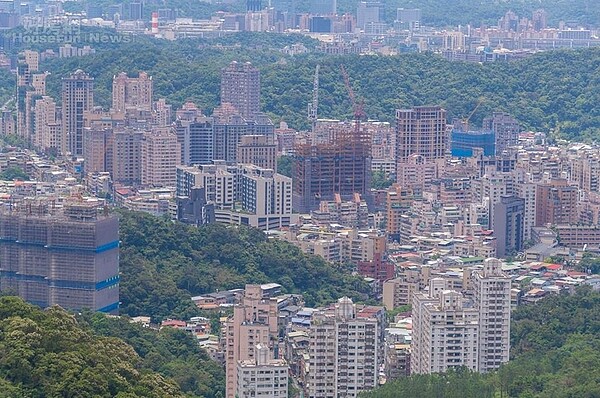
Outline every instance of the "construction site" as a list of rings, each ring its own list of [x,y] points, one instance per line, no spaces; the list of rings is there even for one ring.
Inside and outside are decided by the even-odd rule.
[[[27,199],[5,203],[0,206],[0,290],[14,294],[33,304],[45,307],[56,305],[73,310],[87,309],[117,314],[119,302],[119,257],[118,218],[99,208],[97,201],[88,202],[74,198],[60,205],[45,199]]]
[[[331,201],[338,195],[343,200],[352,200],[356,194],[370,202],[371,174],[371,136],[368,129],[363,128],[361,122],[365,116],[362,103],[355,98],[354,92],[350,84],[348,75],[342,65],[341,70],[354,110],[354,120],[349,122],[333,121],[322,121],[317,119],[318,97],[318,78],[319,68],[317,65],[313,90],[313,100],[308,109],[308,116],[312,123],[312,139],[307,143],[296,145],[293,168],[294,191],[293,196],[294,210],[303,213],[318,209],[321,201]]]

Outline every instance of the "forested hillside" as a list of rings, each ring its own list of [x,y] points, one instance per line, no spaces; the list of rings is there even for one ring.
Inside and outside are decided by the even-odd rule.
[[[416,376],[393,382],[380,389],[361,395],[362,398],[428,398],[432,397],[457,398],[515,397],[524,398],[565,398],[600,397],[600,293],[584,287],[578,290],[576,294],[555,296],[545,299],[536,304],[523,306],[514,311],[511,326],[512,360],[498,372],[484,375],[476,374],[463,370],[442,375]]]
[[[149,368],[131,347],[118,338],[110,337],[100,337],[78,324],[74,316],[59,308],[51,308],[44,311],[15,297],[0,297],[0,396],[13,398],[24,397],[92,397],[145,398],[184,397],[178,386],[171,380],[163,377]]]
[[[273,47],[296,41],[296,36],[281,36],[279,43],[262,39],[276,35],[238,35],[239,47],[231,49],[204,48],[202,43],[190,40],[171,43],[157,41],[123,44],[117,49],[104,51],[94,56],[54,60],[42,66],[52,72],[48,83],[51,94],[58,98],[60,78],[80,67],[96,78],[96,102],[106,107],[110,105],[111,78],[120,71],[135,73],[143,69],[154,77],[156,97],[165,97],[177,107],[187,100],[192,100],[209,113],[219,102],[220,69],[233,60],[251,61],[262,70],[262,108],[276,120],[285,120],[293,128],[307,128],[306,105],[311,98],[312,82],[315,65],[321,64],[319,116],[325,118],[351,118],[351,107],[340,71],[340,64],[345,65],[357,95],[364,99],[368,118],[393,122],[396,108],[438,103],[447,109],[450,118],[468,116],[479,101],[483,101],[471,121],[476,125],[494,110],[508,111],[522,123],[524,128],[539,131],[555,130],[556,137],[592,139],[598,137],[600,121],[600,73],[600,49],[546,52],[515,63],[474,64],[446,61],[433,54],[410,54],[391,57],[365,56],[334,57],[314,54],[290,58],[273,51]],[[236,43],[232,36],[228,43]],[[256,48],[262,40],[263,48]]]
[[[191,296],[226,289],[243,288],[246,283],[280,283],[286,293],[302,293],[308,306],[328,304],[345,295],[358,300],[366,300],[369,286],[359,277],[352,276],[349,270],[329,263],[317,256],[304,255],[298,248],[287,242],[267,239],[264,233],[256,229],[231,227],[215,224],[197,228],[144,214],[145,213],[121,212],[120,231],[122,246],[120,257],[122,313],[132,316],[145,315],[161,318],[169,316],[188,317],[196,314],[198,310],[191,301]]]

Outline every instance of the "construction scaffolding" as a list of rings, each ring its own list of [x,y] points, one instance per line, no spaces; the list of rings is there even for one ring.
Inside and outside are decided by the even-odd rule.
[[[0,290],[11,290],[27,301],[44,307],[56,304],[69,309],[80,309],[85,308],[114,312],[118,307],[118,219],[98,210],[98,203],[75,200],[68,202],[63,206],[57,207],[51,202],[40,200],[23,200],[5,204],[0,207]]]
[[[371,137],[368,130],[363,128],[355,122],[340,122],[329,126],[329,141],[324,143],[312,143],[297,145],[295,149],[295,155],[293,171],[294,191],[294,208],[300,212],[307,212],[319,208],[320,202],[333,200],[335,194],[339,194],[343,200],[352,200],[355,194],[359,194],[362,198],[369,199],[371,184]]]

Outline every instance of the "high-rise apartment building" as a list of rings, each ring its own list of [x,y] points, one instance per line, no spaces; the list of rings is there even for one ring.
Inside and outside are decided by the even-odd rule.
[[[228,103],[234,106],[243,118],[251,120],[260,112],[260,71],[254,67],[249,62],[243,63],[233,62],[221,71],[221,104]]]
[[[237,163],[252,164],[262,168],[276,170],[276,146],[274,142],[269,142],[269,137],[264,135],[249,135],[245,136],[242,136],[237,151]]]
[[[383,307],[363,306],[356,305],[347,296],[338,300],[333,308],[313,313],[309,333],[309,369],[306,379],[306,396],[310,398],[328,398],[345,397],[350,398],[357,397],[361,391],[372,389],[378,385],[379,368],[383,362],[383,339],[385,323],[385,311]]]
[[[439,278],[435,278],[430,281],[430,292],[413,294],[412,310],[413,334],[411,345],[411,374],[441,373],[451,369],[465,367],[474,371],[478,371],[478,347],[479,343],[478,334],[479,325],[478,323],[479,313],[477,309],[466,306],[465,300],[460,292],[445,289],[445,282]]]
[[[502,195],[499,202],[494,204],[494,225],[493,229],[496,240],[497,257],[503,257],[516,254],[523,249],[524,235],[525,200],[512,195]]]
[[[495,148],[496,154],[500,154],[505,150],[512,146],[516,146],[518,142],[520,130],[520,126],[516,119],[513,118],[510,114],[502,112],[494,112],[491,117],[484,118],[482,128],[485,131],[492,131],[495,135]]]
[[[535,183],[520,181],[515,184],[514,194],[518,197],[524,200],[524,223],[523,221],[524,228],[523,235],[524,241],[529,241],[531,237],[532,228],[536,226],[536,202],[537,186]]]
[[[396,159],[397,163],[406,163],[411,155],[420,155],[427,161],[434,161],[438,159],[442,159],[449,153],[450,147],[450,130],[446,121],[446,111],[438,106],[423,106],[410,109],[401,109],[396,111]]]
[[[484,261],[484,269],[474,271],[471,277],[474,295],[472,300],[455,290],[448,289],[448,281],[441,278],[430,279],[429,293],[417,293],[413,295],[412,317],[413,327],[411,350],[411,374],[423,374],[445,372],[450,369],[465,367],[478,372],[487,372],[499,368],[501,364],[507,362],[510,350],[510,322],[511,278],[502,272],[500,260],[489,258]]]
[[[166,101],[163,97],[154,103],[153,108],[153,122],[156,126],[161,127],[169,126],[172,121],[172,105],[166,103]]]
[[[475,307],[479,312],[478,372],[494,371],[509,360],[510,342],[511,287],[511,278],[502,272],[502,262],[495,258],[489,258],[484,261],[483,269],[472,272]]]
[[[214,121],[212,117],[199,116],[191,120],[177,120],[176,125],[176,133],[181,149],[181,163],[185,165],[189,165],[206,164],[215,159],[214,154],[214,128],[213,130]]]
[[[532,28],[536,31],[540,31],[547,28],[547,24],[548,16],[547,12],[543,9],[538,9],[533,12],[532,17]]]
[[[313,15],[336,15],[337,5],[337,0],[311,0],[309,6],[309,13]]]
[[[397,13],[396,22],[399,23],[402,29],[406,29],[411,31],[420,29],[421,20],[422,14],[420,9],[412,9],[398,8]]]
[[[257,114],[252,120],[248,120],[232,112],[232,108],[226,111],[221,106],[218,115],[214,115],[213,134],[213,152],[214,160],[224,160],[228,162],[236,162],[238,157],[238,148],[243,136],[250,135],[258,135],[267,136],[267,143],[274,143],[274,125],[270,119],[264,114]]]
[[[129,8],[129,19],[135,21],[144,19],[143,18],[143,2],[139,1],[135,1],[130,3]]]
[[[34,135],[35,132],[34,125],[35,110],[34,105],[35,101],[46,94],[46,79],[49,74],[48,72],[42,73],[38,73],[39,63],[39,55],[37,51],[26,50],[19,54],[17,65],[17,83],[16,94],[17,116],[17,134],[26,139],[29,143],[34,144],[36,139]]]
[[[152,131],[144,134],[144,138],[142,142],[141,150],[142,170],[141,181],[143,185],[158,187],[174,187],[176,184],[176,176],[177,166],[181,165],[180,158],[181,150],[180,145],[177,141],[177,136],[171,128],[168,127],[164,128],[156,128]]]
[[[114,140],[113,130],[108,128],[84,128],[84,148],[83,152],[84,160],[84,169],[86,173],[105,172],[109,172],[113,175],[113,162]]]
[[[278,314],[277,299],[273,298],[263,297],[263,291],[260,285],[246,285],[244,296],[240,304],[234,306],[233,315],[225,324],[225,332],[224,336],[225,344],[226,380],[226,398],[235,398],[238,390],[238,385],[243,386],[242,382],[238,383],[238,366],[242,360],[242,377],[243,375],[243,365],[245,360],[253,360],[257,362],[264,362],[264,357],[256,357],[257,352],[256,345],[270,349],[272,353],[278,343]],[[278,353],[274,352],[274,357],[278,358]]]
[[[536,199],[537,203],[536,212],[536,226],[543,226],[547,224],[555,225],[574,224],[578,222],[577,204],[578,200],[578,190],[576,186],[568,185],[567,179],[553,179],[547,184],[540,184],[537,186]]]
[[[284,359],[272,359],[269,348],[261,344],[257,344],[255,348],[255,354],[253,359],[239,360],[237,366],[237,381],[236,398],[270,397],[275,398],[288,398],[288,389],[289,367]]]
[[[63,147],[60,153],[70,152],[74,156],[83,156],[83,143],[84,113],[92,110],[94,101],[94,79],[82,70],[77,70],[68,77],[62,79],[62,100],[63,122]]]
[[[128,77],[126,73],[122,72],[113,77],[112,94],[112,110],[116,112],[125,112],[129,109],[141,110],[148,111],[152,111],[153,84],[152,77],[144,72],[140,72],[138,77]]]
[[[28,138],[26,128],[27,93],[30,89],[32,84],[34,74],[38,71],[39,65],[39,55],[38,51],[26,50],[19,54],[17,64],[17,78],[16,97],[17,119],[17,134]]]
[[[137,185],[141,183],[142,173],[142,143],[144,136],[144,131],[129,128],[127,129],[121,129],[113,131],[112,148],[107,149],[107,156],[112,159],[112,169],[106,171],[111,171],[113,182],[128,185]],[[110,165],[108,160],[106,164]]]
[[[62,207],[56,207],[48,201],[24,201],[0,207],[0,290],[16,294],[29,302],[44,307],[56,305],[73,310],[89,309],[102,312],[117,313],[119,306],[119,293],[118,218],[96,210],[99,203],[79,202],[67,203]]]
[[[56,106],[56,102],[49,96],[43,96],[35,101],[34,106],[34,142],[35,147],[44,152],[57,154],[62,146],[62,140],[59,108]]]

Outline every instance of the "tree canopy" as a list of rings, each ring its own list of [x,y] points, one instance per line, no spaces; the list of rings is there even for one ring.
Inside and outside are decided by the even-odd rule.
[[[158,374],[143,364],[142,360],[132,347],[115,337],[99,337],[87,329],[80,326],[74,316],[57,307],[52,307],[44,311],[35,306],[27,304],[17,297],[0,297],[0,385],[2,389],[0,395],[10,397],[116,397],[120,398],[151,397],[184,397],[179,388],[173,381]]]
[[[304,254],[300,249],[285,241],[268,239],[264,233],[255,229],[214,224],[197,228],[146,214],[123,211],[120,216],[120,237],[122,244],[120,256],[122,313],[132,316],[147,315],[160,319],[169,316],[186,318],[197,314],[198,310],[191,300],[191,296],[228,289],[243,288],[246,283],[280,283],[286,293],[302,293],[308,306],[328,304],[346,295],[356,300],[366,300],[369,288],[362,278],[355,276],[341,265],[334,265],[317,256]]]

